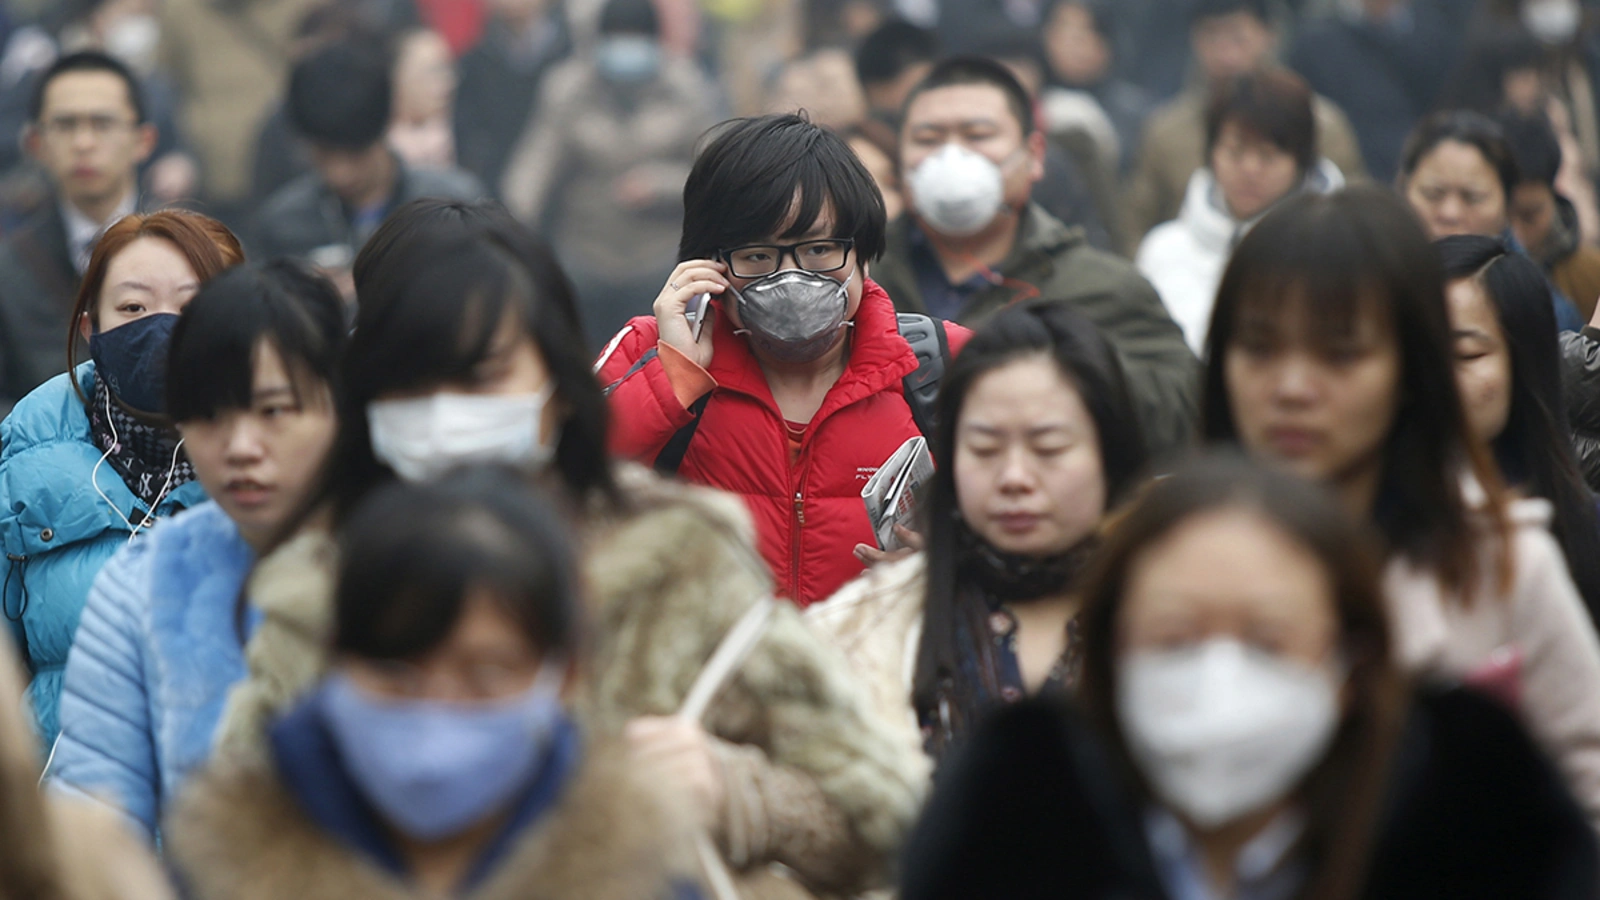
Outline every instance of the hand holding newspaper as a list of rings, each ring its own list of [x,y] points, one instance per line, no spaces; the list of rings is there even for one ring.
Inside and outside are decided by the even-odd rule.
[[[866,483],[862,495],[870,522],[880,548],[891,552],[904,546],[894,532],[896,525],[912,528],[919,499],[919,490],[934,474],[933,462],[925,437],[918,436],[908,440],[890,457]]]

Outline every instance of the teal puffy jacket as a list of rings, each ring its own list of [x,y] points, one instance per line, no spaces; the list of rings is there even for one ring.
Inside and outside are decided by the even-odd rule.
[[[91,438],[88,415],[66,372],[48,381],[19,401],[0,425],[0,549],[4,550],[3,611],[34,674],[28,691],[41,740],[49,747],[57,733],[57,705],[67,656],[93,579],[112,554],[130,538],[131,522],[143,522],[148,510],[121,480],[109,462],[94,471],[103,454]],[[207,499],[197,480],[176,488],[154,513],[162,518]],[[74,373],[86,396],[93,394],[93,362],[80,365]]]

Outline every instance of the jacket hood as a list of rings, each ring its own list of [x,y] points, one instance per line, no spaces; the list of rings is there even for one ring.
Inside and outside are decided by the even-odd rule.
[[[1229,212],[1213,173],[1208,166],[1196,170],[1190,178],[1178,219],[1203,248],[1221,254],[1226,254],[1243,234],[1272,209],[1276,204],[1249,220],[1241,222]],[[1299,185],[1279,201],[1303,192],[1326,194],[1344,187],[1345,180],[1340,169],[1327,158],[1320,158]]]

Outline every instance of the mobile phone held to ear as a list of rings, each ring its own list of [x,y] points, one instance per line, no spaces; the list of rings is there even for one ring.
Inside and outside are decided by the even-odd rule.
[[[709,292],[703,292],[690,299],[685,311],[685,316],[691,327],[692,339],[698,344],[706,322],[710,317],[710,309],[709,304],[710,296]]]

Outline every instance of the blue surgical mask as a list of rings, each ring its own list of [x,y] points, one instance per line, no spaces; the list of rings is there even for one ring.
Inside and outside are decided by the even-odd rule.
[[[654,79],[661,69],[661,50],[658,42],[653,38],[641,35],[619,35],[602,38],[595,48],[595,63],[602,77],[615,84],[639,84]]]
[[[145,413],[160,414],[165,412],[165,381],[168,351],[173,330],[180,317],[176,314],[161,313],[144,316],[109,330],[95,333],[90,337],[89,348],[97,373],[115,397],[126,406]]]
[[[320,701],[320,713],[342,757],[344,767],[360,791],[387,822],[417,841],[435,841],[456,835],[508,806],[534,781],[546,759],[551,738],[565,717],[559,696],[564,666],[547,661],[529,691],[507,700],[476,702],[384,699],[372,696],[338,673],[328,677]]]

